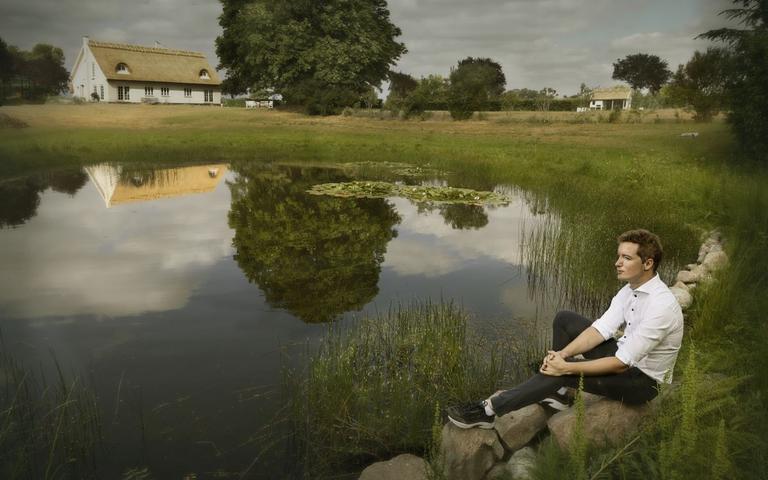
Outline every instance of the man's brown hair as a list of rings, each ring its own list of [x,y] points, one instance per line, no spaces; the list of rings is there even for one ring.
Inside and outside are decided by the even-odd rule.
[[[663,251],[659,237],[655,234],[647,230],[642,229],[628,230],[617,237],[618,243],[627,242],[638,244],[638,254],[644,264],[648,258],[653,258],[653,271],[657,272],[658,268],[662,261]]]

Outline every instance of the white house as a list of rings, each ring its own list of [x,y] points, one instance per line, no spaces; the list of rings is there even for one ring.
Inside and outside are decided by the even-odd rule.
[[[631,108],[632,91],[630,87],[624,86],[618,86],[609,88],[597,88],[593,90],[589,108],[599,110],[626,110]]]
[[[157,47],[152,47],[95,41],[83,36],[83,43],[70,77],[70,89],[74,96],[89,100],[95,92],[100,101],[126,103],[221,104],[221,81],[202,53]]]

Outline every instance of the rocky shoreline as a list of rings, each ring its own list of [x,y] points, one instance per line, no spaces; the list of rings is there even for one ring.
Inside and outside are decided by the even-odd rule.
[[[561,448],[568,449],[577,421],[575,409],[568,409],[551,415],[536,403],[497,418],[493,429],[460,429],[448,422],[443,426],[438,464],[442,470],[442,478],[449,480],[485,480],[508,479],[521,480],[529,478],[529,470],[536,460],[536,448],[542,438],[550,434]],[[586,422],[583,433],[589,443],[593,445],[617,444],[638,431],[642,423],[654,410],[656,400],[644,405],[629,405],[585,392],[583,396]],[[685,312],[693,303],[693,293],[700,284],[712,281],[714,272],[728,265],[728,257],[723,248],[721,235],[717,230],[708,233],[700,248],[697,261],[678,272],[671,290]],[[366,468],[359,480],[427,480],[430,466],[425,460],[410,454],[403,454],[385,462],[378,462]]]

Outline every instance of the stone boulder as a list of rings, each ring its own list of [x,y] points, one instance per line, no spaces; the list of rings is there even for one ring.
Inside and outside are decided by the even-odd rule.
[[[499,462],[488,472],[484,480],[530,480],[530,472],[534,465],[536,460],[536,451],[530,447],[524,447],[513,454],[507,462]]]
[[[530,471],[535,463],[536,459],[536,453],[534,449],[530,447],[526,447],[514,453],[507,463],[507,469],[510,473],[513,480],[526,480],[530,478]]]
[[[628,436],[638,431],[643,420],[652,412],[652,408],[649,404],[641,405],[628,405],[621,402],[598,396],[585,393],[585,411],[584,432],[589,444],[599,447],[609,445],[616,445]],[[553,415],[549,420],[548,425],[550,432],[561,448],[568,449],[576,423],[576,408],[571,408]]]
[[[709,252],[703,260],[702,265],[707,271],[712,272],[728,265],[728,257],[726,253],[722,251],[715,251]]]
[[[685,284],[696,283],[702,280],[702,279],[707,273],[706,269],[700,265],[695,265],[692,269],[688,270],[681,270],[678,274],[676,280]]]
[[[359,480],[428,480],[427,474],[428,464],[424,459],[411,454],[402,454],[387,461],[377,462],[367,467],[360,475]]]
[[[533,439],[535,435],[547,426],[548,415],[542,406],[537,404],[532,404],[497,418],[494,427],[498,434],[503,446],[509,451],[514,452],[521,448]]]
[[[670,287],[670,289],[673,294],[677,300],[683,310],[687,309],[692,304],[693,298],[689,290],[685,288],[681,288],[677,286]]]
[[[440,452],[443,472],[447,480],[481,480],[486,474],[504,455],[504,449],[500,442],[495,430],[475,428],[469,429],[460,429],[449,422],[443,427],[442,434]]]

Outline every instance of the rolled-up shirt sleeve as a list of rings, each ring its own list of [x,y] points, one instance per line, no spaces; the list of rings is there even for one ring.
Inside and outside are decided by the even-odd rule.
[[[626,365],[630,367],[636,366],[638,362],[648,355],[674,327],[677,318],[671,313],[675,310],[669,305],[663,304],[657,304],[650,307],[651,311],[647,312],[642,321],[633,332],[631,337],[621,344],[616,352],[615,356]]]
[[[612,337],[624,322],[623,305],[625,301],[626,295],[629,295],[629,288],[625,286],[614,296],[608,309],[601,317],[593,322],[592,325],[602,336],[606,340]]]

